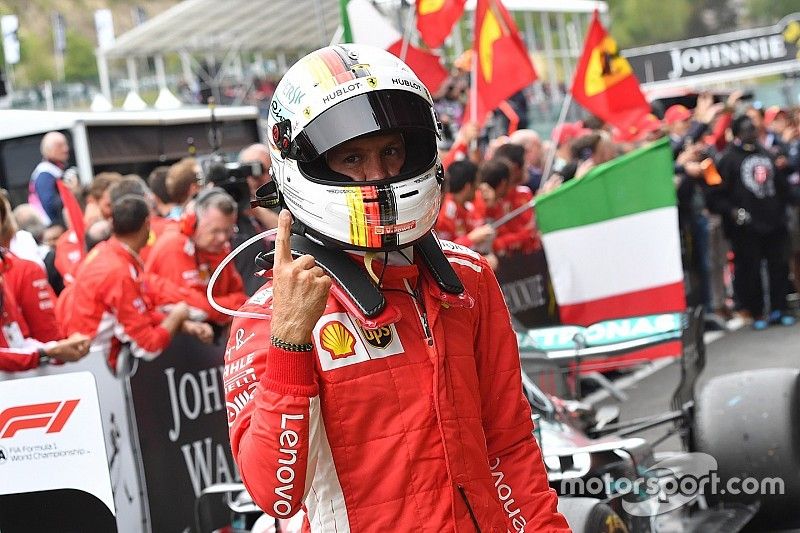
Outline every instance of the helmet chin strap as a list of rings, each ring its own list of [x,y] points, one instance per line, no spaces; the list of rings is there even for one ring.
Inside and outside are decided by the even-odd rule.
[[[374,283],[379,286],[380,285],[380,281],[379,277],[375,273],[373,267],[373,262],[378,252],[366,252],[364,256],[364,264],[368,274]],[[384,269],[387,267],[384,265]]]

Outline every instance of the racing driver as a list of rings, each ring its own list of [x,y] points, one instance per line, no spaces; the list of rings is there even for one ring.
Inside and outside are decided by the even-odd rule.
[[[566,532],[570,529],[556,509],[557,496],[549,486],[539,447],[534,438],[530,409],[522,393],[518,351],[507,308],[491,269],[480,255],[456,244],[438,240],[431,231],[439,211],[442,175],[436,151],[438,127],[428,90],[404,63],[384,50],[358,45],[340,45],[316,50],[291,67],[277,87],[268,119],[274,185],[255,200],[271,197],[283,204],[268,282],[248,300],[233,323],[226,354],[225,387],[232,450],[244,483],[257,504],[272,517],[286,518],[305,508],[311,532],[423,531]]]

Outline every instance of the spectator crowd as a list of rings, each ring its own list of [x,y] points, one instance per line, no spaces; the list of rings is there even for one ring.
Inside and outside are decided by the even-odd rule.
[[[567,181],[581,179],[592,168],[658,139],[668,136],[674,158],[674,172],[687,303],[705,307],[708,327],[723,328],[734,315],[757,330],[773,324],[792,325],[797,321],[791,306],[800,291],[800,227],[797,207],[800,202],[800,109],[764,108],[745,99],[739,90],[716,102],[711,94],[699,94],[694,110],[679,104],[669,106],[661,119],[650,113],[625,133],[592,117],[577,122],[558,124],[547,140],[531,130],[523,129],[483,140],[474,124],[464,123],[442,151],[447,189],[436,227],[440,236],[476,249],[496,265],[499,256],[531,252],[540,246],[533,209],[525,210],[524,205],[535,205],[535,196],[553,191]],[[445,125],[465,112],[454,92],[458,86],[452,83],[440,98],[439,111],[446,114]],[[498,121],[497,112],[489,127]]]

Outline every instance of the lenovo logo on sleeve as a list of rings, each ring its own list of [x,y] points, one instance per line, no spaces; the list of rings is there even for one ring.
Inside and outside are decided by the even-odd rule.
[[[73,412],[80,400],[76,399],[57,402],[52,402],[10,407],[0,412],[0,439],[13,437],[20,430],[39,428],[46,428],[46,433],[57,433],[61,431]]]

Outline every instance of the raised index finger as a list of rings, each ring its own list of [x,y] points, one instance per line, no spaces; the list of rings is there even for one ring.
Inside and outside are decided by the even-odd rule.
[[[279,213],[277,233],[275,241],[274,266],[276,267],[283,264],[286,264],[292,261],[290,241],[292,217],[288,210],[284,209]]]

